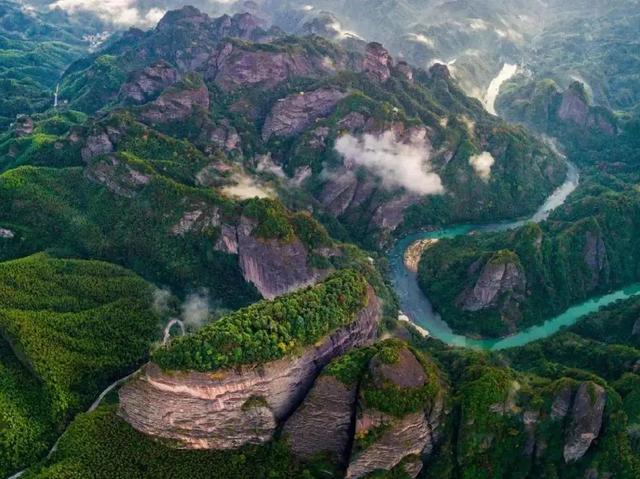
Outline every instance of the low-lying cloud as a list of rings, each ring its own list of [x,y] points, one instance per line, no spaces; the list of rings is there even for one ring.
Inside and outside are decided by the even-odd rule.
[[[205,290],[202,290],[188,295],[181,307],[181,318],[185,326],[191,329],[198,329],[208,322],[211,314],[211,310],[209,293]]]
[[[403,188],[410,192],[422,195],[430,195],[443,193],[444,189],[441,179],[438,174],[433,172],[430,160],[431,156],[431,148],[423,136],[414,137],[408,144],[398,141],[394,132],[388,131],[380,135],[365,134],[360,139],[348,134],[338,139],[335,146],[336,151],[343,156],[346,164],[361,166],[380,178],[387,189]]]
[[[491,169],[495,162],[495,160],[491,153],[485,151],[477,155],[470,156],[469,163],[473,168],[478,177],[480,177],[484,181],[489,181],[491,174]]]
[[[165,12],[164,10],[156,7],[146,8],[140,8],[138,0],[56,0],[49,5],[51,9],[59,8],[71,14],[86,12],[92,13],[105,22],[113,24],[120,27],[136,26],[149,27],[153,26],[161,19]]]

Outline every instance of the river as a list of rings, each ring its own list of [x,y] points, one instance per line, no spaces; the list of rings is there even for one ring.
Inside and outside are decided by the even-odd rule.
[[[505,63],[497,76],[491,81],[484,99],[484,104],[487,111],[492,114],[496,115],[495,103],[501,88],[502,84],[512,78],[517,72],[518,66],[513,64]]]
[[[528,222],[540,222],[546,220],[551,212],[564,203],[567,198],[579,185],[579,172],[573,164],[568,163],[569,168],[565,182],[555,190],[534,215],[526,219],[482,225],[458,225],[435,231],[415,233],[397,241],[389,253],[392,284],[400,302],[400,309],[415,324],[428,330],[431,336],[453,346],[490,350],[500,350],[524,345],[530,342],[550,336],[564,327],[572,325],[585,316],[613,302],[640,294],[640,284],[635,284],[604,296],[592,298],[539,325],[529,328],[509,337],[494,339],[475,339],[454,333],[448,325],[434,309],[430,301],[419,287],[416,273],[407,269],[404,262],[404,254],[407,248],[417,240],[453,238],[473,232],[486,232],[505,231],[519,227]]]

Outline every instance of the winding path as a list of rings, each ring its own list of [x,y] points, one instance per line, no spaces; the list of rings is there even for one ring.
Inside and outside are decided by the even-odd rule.
[[[453,346],[490,350],[498,350],[521,346],[533,341],[550,336],[564,327],[575,324],[579,319],[613,302],[640,294],[640,283],[622,289],[606,295],[590,299],[539,325],[529,328],[509,337],[497,339],[475,339],[454,333],[448,325],[434,309],[431,303],[418,285],[417,274],[406,267],[404,261],[404,254],[407,248],[417,240],[453,238],[473,232],[486,232],[505,231],[517,228],[528,222],[540,222],[546,220],[552,211],[562,205],[579,184],[579,173],[575,165],[568,163],[569,168],[566,180],[547,200],[533,216],[527,219],[484,225],[459,225],[435,231],[412,234],[396,242],[389,254],[392,284],[399,299],[402,312],[415,324],[428,330],[431,336]]]

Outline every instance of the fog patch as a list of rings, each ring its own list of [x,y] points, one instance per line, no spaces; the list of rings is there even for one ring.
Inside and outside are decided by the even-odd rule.
[[[355,165],[363,167],[381,179],[384,186],[388,189],[403,188],[410,192],[422,195],[430,195],[443,193],[444,189],[440,176],[433,172],[431,162],[431,147],[426,140],[424,132],[415,136],[407,143],[399,142],[394,132],[388,131],[380,135],[366,134],[359,138],[346,134],[336,141],[335,150],[344,158],[346,167]]]
[[[185,326],[186,326],[190,329],[198,329],[207,323],[211,315],[211,306],[209,293],[205,288],[197,292],[189,294],[181,306],[181,318]]]
[[[226,186],[221,189],[222,193],[235,198],[240,199],[267,198],[274,198],[274,192],[269,188],[262,186],[253,179],[245,175],[238,174],[233,177],[235,184],[233,185]]]
[[[473,155],[469,160],[469,163],[473,168],[478,177],[482,179],[483,181],[488,182],[491,177],[491,169],[495,162],[495,160],[491,153],[485,151],[477,155]]]
[[[50,9],[60,8],[70,14],[73,14],[85,12],[92,13],[105,22],[114,24],[123,27],[135,26],[148,27],[154,26],[163,16],[165,11],[155,7],[144,9],[139,8],[137,0],[57,0],[49,5]]]
[[[430,47],[435,48],[435,44],[434,40],[422,34],[412,33],[410,33],[409,36],[410,39],[418,43],[420,43]]]
[[[170,303],[172,296],[171,292],[167,289],[163,288],[156,288],[153,293],[152,310],[157,314],[161,316],[167,314],[168,310],[169,312]]]

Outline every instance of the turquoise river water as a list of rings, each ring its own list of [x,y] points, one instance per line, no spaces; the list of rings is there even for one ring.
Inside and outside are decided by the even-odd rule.
[[[551,212],[563,203],[579,184],[579,174],[577,168],[570,163],[566,181],[555,191],[532,217],[521,220],[484,225],[459,225],[435,231],[416,233],[397,241],[389,254],[392,284],[400,302],[400,309],[414,323],[427,330],[431,336],[453,346],[490,350],[500,350],[524,345],[530,342],[550,336],[564,327],[573,325],[580,319],[614,302],[640,294],[640,283],[635,284],[614,292],[601,296],[592,298],[567,310],[561,314],[539,325],[529,328],[511,336],[497,339],[475,339],[454,333],[448,325],[434,309],[432,305],[419,286],[416,273],[407,269],[404,263],[404,253],[411,244],[420,239],[440,239],[453,238],[475,232],[489,232],[510,230],[529,222],[540,222],[546,220]]]

